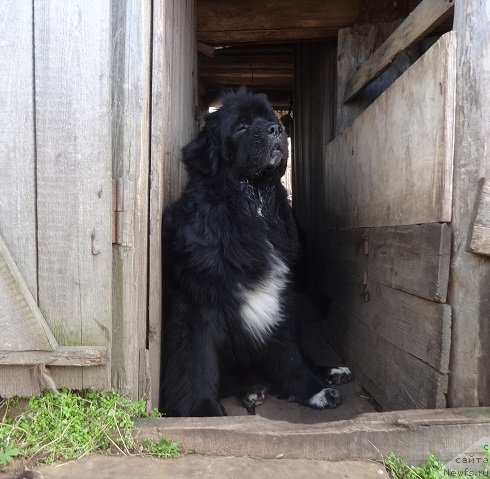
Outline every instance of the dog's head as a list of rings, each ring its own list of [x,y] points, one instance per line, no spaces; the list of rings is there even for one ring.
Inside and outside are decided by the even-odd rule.
[[[241,88],[239,91],[225,96],[221,107],[206,117],[205,124],[198,136],[183,149],[183,160],[190,175],[196,174],[214,176],[221,170],[236,179],[257,182],[269,181],[283,175],[286,169],[288,154],[287,135],[264,94],[253,94]]]

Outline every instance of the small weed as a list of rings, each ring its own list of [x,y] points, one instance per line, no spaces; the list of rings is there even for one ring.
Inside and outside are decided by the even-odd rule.
[[[466,473],[462,471],[453,471],[449,474],[446,465],[434,455],[430,455],[426,462],[420,466],[408,466],[405,461],[395,454],[390,454],[383,461],[388,474],[391,479],[448,479],[453,477],[457,477],[461,479],[474,479],[479,476],[475,473],[471,472]],[[487,457],[488,455],[488,451],[486,451]],[[488,478],[488,475],[483,476]]]
[[[0,447],[0,466],[4,466],[9,464],[16,456],[20,454],[20,451],[16,448],[10,447],[12,446],[6,445],[8,446]]]
[[[177,443],[169,441],[165,439],[158,441],[148,438],[143,441],[143,451],[148,454],[156,456],[162,458],[170,458],[174,459],[180,457],[182,451],[180,447]]]
[[[409,466],[399,457],[391,453],[384,461],[385,468],[392,479],[444,479],[449,477],[446,472],[445,465],[433,455],[429,456],[425,463],[420,466]]]
[[[148,450],[136,443],[133,436],[134,422],[137,418],[159,416],[158,412],[147,413],[145,401],[132,401],[117,393],[103,393],[91,391],[76,393],[65,390],[58,392],[48,392],[30,399],[27,411],[13,418],[9,418],[8,411],[15,401],[11,399],[0,402],[0,408],[6,410],[2,419],[0,416],[0,465],[7,465],[17,456],[43,463],[51,463],[55,461],[75,459],[92,452],[131,454],[143,453],[156,455],[160,457],[174,457],[180,452],[177,445],[169,443],[168,452],[161,441],[153,446],[152,450]]]

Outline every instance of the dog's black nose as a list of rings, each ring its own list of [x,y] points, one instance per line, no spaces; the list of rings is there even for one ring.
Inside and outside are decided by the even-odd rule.
[[[282,132],[282,128],[281,125],[274,123],[270,123],[267,128],[267,132],[271,135],[275,136],[279,136]]]

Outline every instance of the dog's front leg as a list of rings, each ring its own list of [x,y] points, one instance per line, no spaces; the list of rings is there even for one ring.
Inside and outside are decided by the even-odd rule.
[[[164,371],[162,394],[163,398],[163,411],[170,416],[224,416],[227,412],[218,400],[220,379],[220,372],[217,354],[217,350],[219,341],[215,315],[211,312],[196,308],[193,312],[186,311],[182,317],[169,323],[165,342],[167,347]]]

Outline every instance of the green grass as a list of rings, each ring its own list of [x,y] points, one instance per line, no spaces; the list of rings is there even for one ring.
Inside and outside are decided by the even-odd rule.
[[[160,457],[175,458],[180,456],[181,450],[177,444],[164,440],[159,442],[152,440],[145,440],[141,446],[133,438],[134,422],[137,418],[159,415],[158,413],[147,413],[145,401],[132,401],[117,393],[103,393],[91,391],[76,393],[65,390],[59,392],[49,392],[31,398],[26,411],[13,418],[9,416],[9,411],[15,403],[15,399],[4,400],[0,404],[0,410],[4,411],[3,417],[0,416],[0,466],[8,464],[16,457],[43,463],[51,463],[55,461],[75,459],[92,452],[130,454],[148,454]]]
[[[383,462],[388,474],[391,479],[447,479],[456,477],[460,479],[474,479],[480,477],[490,477],[490,474],[480,475],[471,472],[467,473],[456,471],[452,471],[452,473],[448,474],[446,465],[434,455],[429,456],[425,463],[419,466],[413,466],[407,465],[405,461],[395,454],[391,454],[385,458]],[[487,450],[485,455],[490,458]]]

